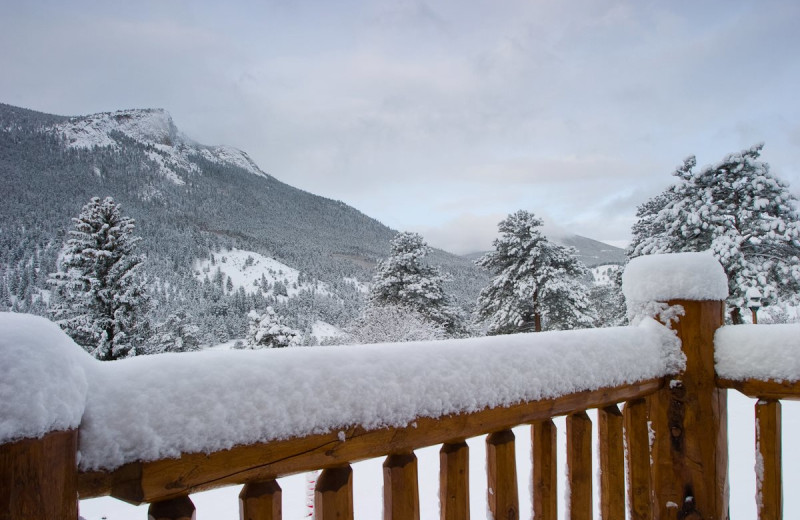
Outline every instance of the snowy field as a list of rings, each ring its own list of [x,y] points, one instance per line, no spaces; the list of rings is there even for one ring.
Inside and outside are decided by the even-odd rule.
[[[261,285],[263,281],[272,286],[277,282],[283,283],[287,291],[288,296],[295,296],[302,290],[314,290],[323,296],[331,293],[323,282],[300,282],[300,272],[272,258],[250,251],[233,249],[225,251],[213,253],[213,262],[209,259],[198,261],[193,267],[197,279],[202,281],[206,277],[213,279],[218,269],[226,282],[229,276],[235,292],[241,286],[246,293],[253,293],[261,289]],[[275,295],[272,290],[263,293]]]
[[[730,438],[731,520],[748,520],[756,518],[755,480],[754,401],[735,391],[729,391],[729,434]],[[791,441],[800,438],[800,402],[782,401],[783,417],[784,519],[800,518],[800,496],[791,492],[800,486],[797,469],[800,458],[800,444]],[[354,464],[354,490],[355,518],[364,520],[382,518],[382,458]],[[419,467],[420,512],[422,520],[438,520],[438,450],[439,446],[416,450]],[[197,509],[197,520],[234,520],[238,518],[238,486],[191,495]],[[467,440],[470,447],[470,460],[471,516],[476,519],[487,518],[485,460],[483,437]],[[147,516],[147,506],[133,506],[111,498],[100,498],[81,501],[80,514],[87,520],[144,520]],[[520,518],[529,520],[532,516],[530,497],[530,477],[531,473],[529,427],[515,427],[520,505]],[[278,480],[283,490],[283,513],[286,520],[299,520],[306,517],[306,475],[296,475]],[[565,425],[562,417],[555,421],[558,427],[560,518],[564,518]],[[599,507],[596,502],[600,492],[595,488],[595,518],[599,518]],[[590,412],[596,430],[596,413]]]

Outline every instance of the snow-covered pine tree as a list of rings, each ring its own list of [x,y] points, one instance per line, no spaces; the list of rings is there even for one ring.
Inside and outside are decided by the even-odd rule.
[[[171,314],[162,322],[157,324],[148,342],[147,353],[180,352],[187,352],[200,350],[200,330],[198,326],[194,324],[193,316],[181,310]]]
[[[246,347],[251,349],[270,348],[279,348],[291,346],[296,346],[302,344],[302,336],[300,332],[288,326],[283,323],[283,318],[276,313],[272,307],[267,307],[266,312],[260,314],[253,309],[248,315],[249,321],[249,331],[246,338]]]
[[[695,171],[696,159],[690,156],[674,173],[679,181],[663,193],[639,208],[639,219],[633,230],[633,240],[628,250],[629,257],[660,253],[710,250],[719,259],[728,277],[730,318],[733,323],[741,323],[747,290],[754,287],[760,291],[766,306],[781,300],[796,303],[800,286],[800,215],[797,210],[795,197],[789,192],[787,185],[770,173],[768,163],[759,160],[763,143],[738,153],[728,155],[718,164]]]
[[[445,279],[438,269],[425,263],[423,259],[430,250],[420,234],[409,232],[400,232],[392,239],[390,256],[379,263],[373,281],[369,296],[370,304],[375,306],[394,305],[406,307],[443,328],[448,336],[459,336],[465,334],[463,319],[444,290]]]
[[[478,299],[476,311],[476,321],[487,323],[489,335],[589,327],[593,325],[594,316],[588,304],[588,289],[582,281],[588,274],[587,268],[574,257],[575,249],[550,242],[541,232],[542,221],[529,212],[520,209],[499,223],[500,237],[493,242],[495,249],[476,261],[477,265],[485,268],[495,275],[489,286],[482,290]]]
[[[103,200],[95,196],[83,207],[79,216],[73,219],[75,229],[71,231],[63,253],[58,272],[52,274],[49,281],[57,294],[50,312],[56,321],[75,341],[98,359],[110,360],[133,356],[141,353],[147,324],[139,318],[145,315],[149,300],[138,272],[144,258],[133,253],[139,238],[134,235],[134,220],[121,215],[119,207],[110,196]]]

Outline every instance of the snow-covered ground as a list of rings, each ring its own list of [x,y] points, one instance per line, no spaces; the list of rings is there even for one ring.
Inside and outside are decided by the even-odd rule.
[[[289,297],[294,296],[303,290],[313,290],[322,295],[331,294],[325,283],[319,281],[299,283],[300,272],[274,259],[255,252],[237,249],[213,253],[214,261],[207,259],[195,262],[193,267],[196,277],[202,281],[207,275],[212,281],[218,269],[226,281],[230,276],[234,292],[241,286],[248,294],[261,290],[262,279],[270,285],[270,290],[264,294],[274,295],[274,285],[276,281],[285,285]]]
[[[754,401],[735,391],[729,391],[730,512],[732,520],[750,520],[756,518],[755,478]],[[800,486],[800,474],[797,470],[797,463],[800,459],[800,444],[791,440],[800,438],[800,402],[783,401],[783,459],[784,519],[800,518],[800,495],[791,492]],[[354,493],[355,517],[362,519],[382,518],[382,458],[354,464]],[[438,454],[439,446],[418,450],[420,506],[422,520],[438,520]],[[192,499],[197,508],[197,520],[237,519],[239,486],[235,486],[192,495]],[[470,493],[472,519],[487,518],[485,460],[483,437],[468,439],[470,450]],[[108,497],[82,501],[80,513],[87,520],[141,520],[147,517],[147,506],[133,506]],[[523,426],[515,428],[520,506],[520,518],[529,520],[532,516],[530,497],[531,460],[530,453],[530,428]],[[302,520],[307,516],[304,474],[278,479],[283,491],[283,515],[286,520]],[[558,438],[560,518],[564,518],[565,491],[564,482],[566,434],[563,417],[555,420],[559,430]],[[599,519],[598,490],[596,481],[594,517]],[[590,416],[595,421],[595,414],[590,411]],[[598,467],[595,460],[595,476]]]
[[[595,285],[610,285],[613,281],[613,277],[618,270],[623,267],[615,264],[608,264],[606,265],[602,265],[596,266],[590,269]]]

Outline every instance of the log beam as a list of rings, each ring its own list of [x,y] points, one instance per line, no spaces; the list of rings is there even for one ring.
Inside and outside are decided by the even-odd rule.
[[[534,518],[538,520],[557,520],[557,430],[552,419],[533,423],[531,427],[532,455],[533,462],[532,475],[532,501]]]
[[[78,483],[76,460],[78,434],[76,430],[64,431],[52,432],[38,439],[25,439],[10,443],[0,445],[0,520],[78,519]]]
[[[239,500],[240,520],[282,520],[282,491],[276,480],[272,479],[267,481],[255,482],[251,482],[244,485],[239,495]]]
[[[349,464],[338,467],[325,469],[321,473],[317,481],[315,489],[315,520],[353,520],[354,516],[353,509],[353,497],[352,470]]]
[[[592,424],[586,412],[578,412],[567,416],[566,420],[567,440],[567,478],[569,485],[569,514],[571,520],[592,520]]]
[[[440,520],[469,520],[470,516],[469,499],[469,448],[465,441],[450,443],[445,443],[440,450]]]
[[[759,400],[756,405],[756,425],[757,489],[759,510],[758,515],[759,520],[781,520],[783,516],[782,506],[781,425],[781,405],[779,401],[769,400]]]
[[[384,491],[384,520],[420,520],[419,505],[417,458],[412,452],[406,454],[394,454],[387,457],[383,465]]]
[[[495,520],[519,520],[518,492],[516,472],[515,437],[511,430],[504,430],[487,435],[486,439],[487,461],[487,473],[488,487],[487,494],[488,508]]]
[[[623,443],[623,416],[616,404],[598,410],[598,423],[600,478],[600,498],[601,520],[623,519],[625,515],[625,479]]]

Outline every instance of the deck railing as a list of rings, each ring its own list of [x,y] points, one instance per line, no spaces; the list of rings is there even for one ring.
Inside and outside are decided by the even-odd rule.
[[[240,495],[240,518],[251,520],[281,519],[281,491],[276,478],[307,471],[322,470],[315,488],[315,517],[320,520],[353,518],[352,462],[383,456],[384,519],[419,519],[416,449],[441,444],[439,481],[441,520],[469,520],[469,459],[466,439],[486,434],[488,504],[492,519],[514,520],[520,518],[513,426],[531,425],[532,473],[531,497],[535,520],[557,518],[556,429],[552,418],[566,415],[568,508],[569,519],[593,519],[592,474],[592,428],[597,427],[600,471],[600,518],[623,519],[627,511],[630,519],[728,519],[727,389],[735,389],[757,399],[757,456],[761,465],[758,477],[759,519],[781,519],[781,466],[780,399],[800,399],[800,383],[753,380],[724,380],[715,375],[714,334],[723,323],[723,302],[676,300],[669,304],[683,306],[685,313],[675,326],[687,363],[683,372],[656,379],[439,418],[421,417],[404,427],[367,430],[357,425],[346,430],[237,447],[212,453],[193,453],[162,460],[128,463],[112,471],[78,471],[76,461],[78,430],[53,432],[39,439],[28,439],[0,445],[0,520],[77,519],[77,499],[109,495],[135,504],[150,503],[150,519],[190,519],[195,515],[190,493],[236,484],[245,484]],[[597,425],[593,426],[585,411],[597,408]]]

